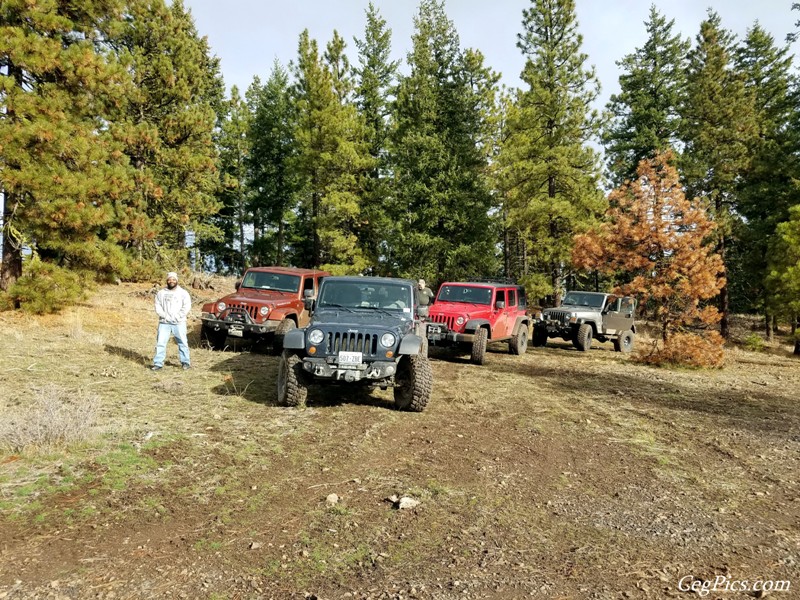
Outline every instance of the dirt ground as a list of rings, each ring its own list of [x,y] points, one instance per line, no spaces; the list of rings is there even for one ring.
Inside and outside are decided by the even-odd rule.
[[[70,398],[96,398],[99,408],[89,441],[70,447],[0,451],[0,599],[59,598],[369,599],[666,598],[687,595],[679,588],[719,580],[718,589],[704,597],[729,599],[763,597],[759,591],[740,591],[742,581],[790,582],[790,591],[769,593],[769,597],[800,598],[800,366],[785,338],[756,353],[732,346],[724,370],[670,370],[642,366],[598,343],[587,354],[555,341],[516,357],[503,345],[492,346],[484,367],[473,366],[462,356],[437,354],[433,357],[434,393],[426,410],[418,415],[393,410],[389,391],[354,399],[345,388],[315,393],[305,411],[275,406],[276,358],[244,347],[216,353],[198,346],[200,300],[226,291],[194,291],[193,370],[181,371],[173,342],[163,372],[149,372],[156,328],[148,286],[126,284],[97,290],[86,303],[52,318],[0,313],[0,419],[9,424],[29,412],[41,390],[60,391]],[[390,496],[418,500],[416,508],[398,509]]]

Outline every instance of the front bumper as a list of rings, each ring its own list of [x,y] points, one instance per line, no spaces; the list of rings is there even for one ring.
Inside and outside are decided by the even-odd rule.
[[[278,321],[273,321],[269,320],[262,323],[255,323],[250,319],[242,319],[238,314],[235,318],[219,319],[215,315],[208,313],[203,313],[201,317],[203,326],[214,332],[226,332],[226,335],[233,337],[250,338],[256,338],[274,333],[278,326]]]
[[[430,345],[439,346],[443,346],[461,343],[472,343],[474,339],[474,333],[466,333],[456,332],[447,328],[446,324],[440,323],[426,323],[426,335]]]
[[[350,382],[366,380],[378,381],[393,378],[397,371],[397,364],[393,361],[382,361],[364,362],[357,364],[339,365],[334,357],[320,358],[304,357],[302,364],[303,370],[319,379]]]

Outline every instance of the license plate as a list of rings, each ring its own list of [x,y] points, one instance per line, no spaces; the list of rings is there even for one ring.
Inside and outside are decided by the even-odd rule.
[[[438,325],[428,325],[427,333],[430,334],[441,334],[442,332],[442,326]]]
[[[235,337],[243,337],[243,330],[238,328],[230,328],[228,332],[228,335]]]
[[[341,351],[338,355],[338,363],[341,365],[358,365],[362,363],[362,352],[347,352]]]

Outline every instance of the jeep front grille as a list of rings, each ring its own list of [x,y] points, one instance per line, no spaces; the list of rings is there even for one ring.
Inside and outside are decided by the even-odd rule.
[[[259,308],[258,306],[252,306],[240,304],[230,304],[227,308],[229,317],[233,316],[234,318],[228,320],[239,320],[235,318],[237,314],[243,316],[242,313],[246,313],[251,319],[255,321],[257,317]]]
[[[373,334],[358,333],[328,332],[326,338],[327,354],[336,354],[341,351],[345,351],[360,352],[365,355],[377,355],[378,336]]]
[[[453,330],[455,323],[455,317],[442,314],[436,314],[430,316],[431,321],[437,323],[442,323],[446,326],[448,330]]]
[[[547,320],[555,320],[564,325],[569,324],[570,315],[570,311],[549,311],[546,315]]]

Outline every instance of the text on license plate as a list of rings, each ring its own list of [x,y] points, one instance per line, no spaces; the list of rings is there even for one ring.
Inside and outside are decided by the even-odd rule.
[[[341,351],[338,355],[338,363],[341,365],[357,365],[361,364],[362,360],[362,352],[347,352]]]
[[[428,325],[428,330],[426,331],[430,334],[438,334],[442,333],[442,327],[439,325]]]
[[[236,337],[243,337],[243,331],[242,329],[234,328],[230,328],[228,332],[228,335]]]

